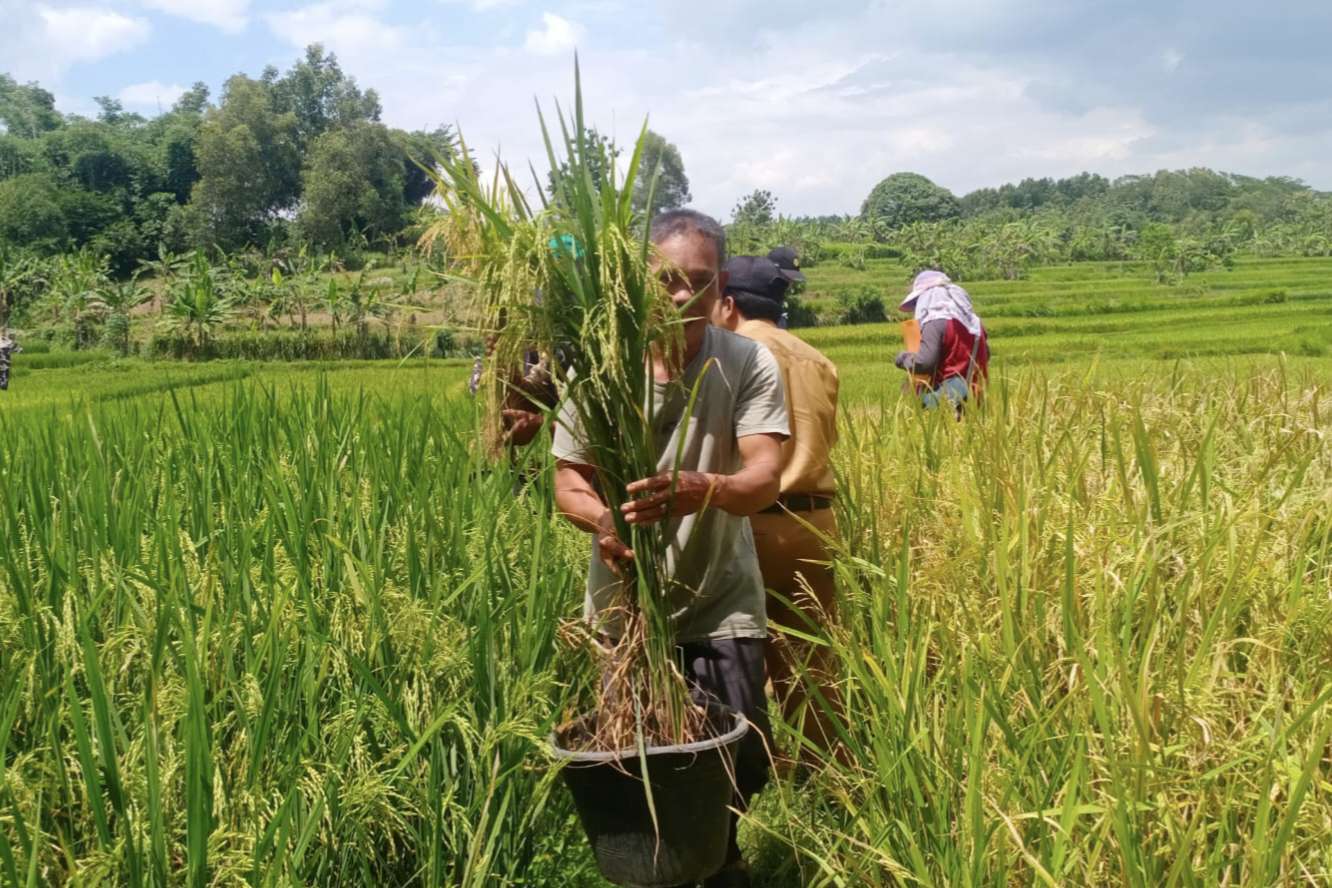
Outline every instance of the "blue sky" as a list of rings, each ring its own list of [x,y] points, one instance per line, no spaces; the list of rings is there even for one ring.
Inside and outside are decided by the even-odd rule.
[[[784,213],[853,213],[878,178],[905,168],[923,173],[959,193],[1028,176],[1072,174],[1086,169],[1109,175],[1202,165],[1254,175],[1291,175],[1332,191],[1332,2],[1188,0],[695,0],[329,0],[322,2],[235,0],[122,0],[110,3],[0,0],[0,70],[51,88],[62,110],[89,113],[94,95],[117,95],[132,109],[151,114],[201,79],[216,92],[232,72],[258,73],[267,63],[285,67],[311,42],[322,42],[362,84],[380,91],[386,123],[411,128],[458,122],[472,145],[521,165],[542,154],[531,100],[570,97],[573,50],[580,51],[589,110],[601,129],[632,138],[644,118],[681,148],[698,207],[725,217],[740,196],[759,186],[773,190]]]

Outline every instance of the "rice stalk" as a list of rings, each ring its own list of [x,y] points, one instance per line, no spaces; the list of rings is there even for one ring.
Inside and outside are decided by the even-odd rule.
[[[464,144],[457,158],[444,160],[435,182],[447,215],[436,235],[452,250],[455,267],[474,283],[494,350],[487,374],[491,417],[497,417],[512,371],[531,350],[539,353],[565,402],[577,412],[588,463],[595,467],[598,488],[612,513],[618,535],[635,551],[635,560],[620,584],[617,609],[625,631],[610,644],[593,648],[605,651],[595,733],[585,742],[610,751],[633,748],[641,736],[656,744],[683,743],[700,736],[703,712],[690,702],[671,638],[666,526],[629,526],[620,515],[627,483],[656,473],[661,444],[652,432],[652,357],[672,354],[681,341],[681,317],[652,270],[646,226],[630,209],[646,124],[622,180],[605,148],[587,141],[578,69],[572,115],[557,107],[558,138],[537,108],[551,169],[565,171],[557,180],[552,200],[533,208],[503,163],[486,186]],[[605,170],[605,182],[593,182],[592,168]]]

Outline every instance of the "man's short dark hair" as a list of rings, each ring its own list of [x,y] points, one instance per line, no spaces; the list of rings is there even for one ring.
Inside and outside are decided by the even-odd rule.
[[[728,290],[726,295],[731,297],[740,313],[747,319],[759,319],[779,322],[783,313],[783,304],[765,297],[743,291],[736,291]]]
[[[716,220],[706,214],[690,209],[674,209],[661,212],[652,219],[650,226],[650,238],[656,245],[676,236],[698,235],[713,240],[718,254],[719,264],[724,265],[727,259],[725,230]]]

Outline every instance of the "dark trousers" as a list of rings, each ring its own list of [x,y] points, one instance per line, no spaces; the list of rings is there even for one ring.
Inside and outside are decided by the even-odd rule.
[[[737,790],[736,806],[742,810],[766,784],[770,766],[771,732],[765,692],[765,638],[721,638],[682,643],[678,647],[685,674],[698,698],[715,700],[737,711],[750,722],[751,728],[740,743],[734,765]],[[731,816],[729,861],[740,857],[735,834],[739,818]]]

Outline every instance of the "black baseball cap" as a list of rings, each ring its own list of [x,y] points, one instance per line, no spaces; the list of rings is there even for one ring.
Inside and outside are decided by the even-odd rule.
[[[767,258],[777,265],[784,277],[790,282],[803,282],[807,279],[799,269],[799,259],[795,250],[787,246],[779,246],[769,252]]]
[[[790,282],[776,263],[766,257],[754,256],[735,256],[726,263],[725,269],[728,275],[726,290],[726,294],[746,293],[780,303],[784,301]]]

